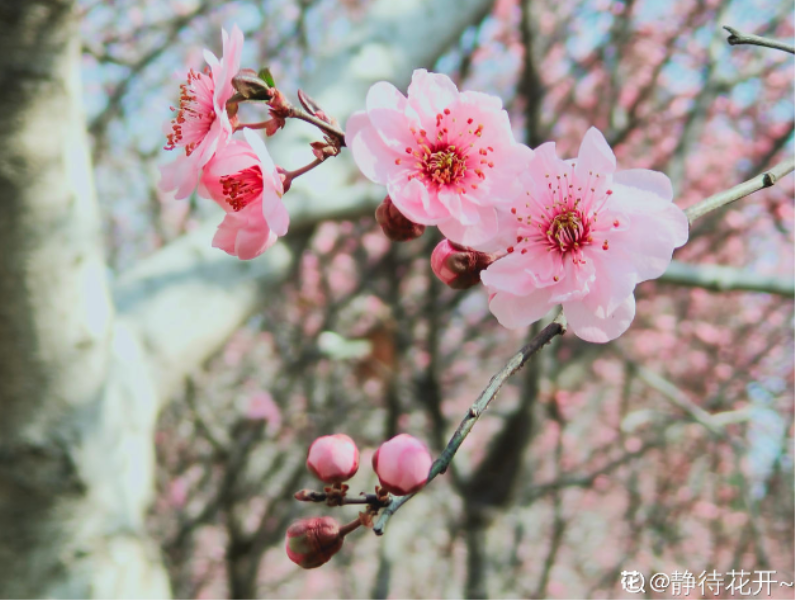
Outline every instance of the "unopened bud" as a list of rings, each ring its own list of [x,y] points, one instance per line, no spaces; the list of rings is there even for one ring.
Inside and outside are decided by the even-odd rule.
[[[444,283],[453,289],[468,289],[480,282],[480,273],[496,260],[496,255],[481,252],[456,244],[446,239],[437,245],[431,256],[431,267],[436,276]]]
[[[336,434],[317,438],[312,444],[309,449],[306,463],[309,470],[322,481],[328,483],[340,483],[348,480],[355,475],[359,467],[359,451],[354,442],[349,436],[342,434]]]
[[[234,88],[244,99],[251,100],[270,100],[274,91],[265,81],[263,81],[255,71],[251,69],[241,69],[232,79],[231,83]]]
[[[412,240],[421,236],[425,230],[425,225],[415,223],[411,221],[402,214],[393,203],[388,195],[376,211],[375,216],[384,233],[390,240],[399,242]]]
[[[326,563],[341,549],[344,539],[337,521],[331,517],[316,517],[296,521],[287,529],[285,547],[287,554],[291,561],[303,568],[308,569],[316,568]]]
[[[379,479],[381,486],[391,493],[402,496],[416,492],[424,486],[427,481],[433,461],[425,444],[416,438],[407,434],[401,434],[392,438],[380,446],[374,455],[372,461],[373,467]]]

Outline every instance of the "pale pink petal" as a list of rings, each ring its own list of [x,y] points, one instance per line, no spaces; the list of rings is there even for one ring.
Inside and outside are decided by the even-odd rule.
[[[505,246],[498,243],[492,247],[488,247],[489,241],[494,239],[497,233],[497,211],[492,207],[487,206],[478,208],[479,218],[476,225],[467,226],[452,218],[438,224],[439,229],[445,237],[459,244],[487,252],[504,248]]]
[[[629,169],[616,172],[613,178],[614,183],[649,192],[667,201],[672,201],[673,197],[673,189],[670,179],[662,173],[655,171],[644,169]]]
[[[350,150],[357,165],[363,174],[372,181],[383,185],[387,184],[391,175],[395,170],[395,161],[404,157],[406,155],[388,147],[372,126],[366,112],[360,111],[352,115],[346,123],[346,145]]]
[[[387,189],[394,204],[400,212],[413,222],[428,225],[435,225],[449,218],[449,213],[439,201],[435,191],[430,191],[421,183],[415,179],[408,181],[400,178],[389,182]]]
[[[286,207],[280,196],[273,191],[267,190],[263,191],[262,209],[262,213],[268,225],[274,234],[280,237],[286,235],[289,227],[290,218]]]
[[[626,255],[627,259],[631,261],[637,274],[638,282],[660,277],[669,266],[674,249],[683,245],[688,239],[689,225],[684,212],[671,202],[662,209],[648,214],[637,212],[632,215],[632,227],[624,231],[613,234],[610,239],[611,247]]]
[[[280,197],[283,193],[283,184],[281,178],[278,173],[276,166],[269,153],[262,138],[252,130],[246,128],[242,132],[259,161],[265,187],[275,190]]]
[[[197,185],[202,167],[196,165],[196,160],[189,156],[179,155],[174,161],[168,164],[160,166],[161,178],[159,185],[160,189],[166,192],[175,191],[175,198],[179,200],[187,198],[192,194]]]
[[[598,129],[591,127],[586,133],[580,147],[575,169],[579,178],[584,181],[588,180],[590,172],[597,173],[604,177],[615,172],[616,164],[615,156],[602,134]]]
[[[594,261],[587,261],[585,265],[573,265],[571,260],[561,259],[562,267],[562,271],[560,274],[556,273],[560,279],[560,283],[549,288],[552,295],[550,300],[555,303],[563,303],[578,300],[588,295],[598,275]]]
[[[411,83],[408,89],[408,102],[420,116],[433,118],[458,97],[458,91],[455,85],[449,77],[443,74],[431,73],[424,69],[416,69],[413,74]]]
[[[478,207],[467,200],[466,196],[457,192],[447,189],[441,188],[438,193],[438,198],[442,205],[448,210],[450,215],[454,220],[458,220],[464,226],[474,225],[479,223],[480,217]]]
[[[542,288],[528,295],[519,296],[506,292],[496,292],[489,301],[489,308],[502,326],[511,329],[517,329],[528,325],[542,318],[555,304],[550,302],[550,288]]]
[[[459,102],[477,107],[478,110],[493,112],[501,111],[503,107],[502,100],[497,96],[475,91],[466,91],[459,94]]]
[[[583,340],[595,343],[605,343],[616,339],[626,331],[634,318],[635,312],[635,301],[633,295],[629,295],[616,309],[612,314],[606,315],[602,312],[587,306],[585,302],[577,301],[563,304],[564,314],[573,333]]]
[[[589,259],[595,262],[597,274],[590,286],[587,302],[591,307],[601,307],[605,314],[611,314],[625,300],[627,296],[632,294],[638,281],[636,270],[631,262],[627,257],[619,255],[611,250],[605,252],[598,249],[588,254]]]
[[[409,128],[418,125],[416,122],[412,123],[406,114],[407,100],[392,84],[385,82],[380,82],[373,85],[368,92],[366,99],[366,112],[375,131],[385,145],[396,152],[403,153],[406,147],[414,145],[414,139]]]
[[[237,238],[235,244],[235,254],[242,260],[250,260],[260,255],[273,245],[277,239],[277,235],[269,229],[267,222],[260,216],[259,219],[256,216],[247,218],[245,226],[238,231]],[[255,205],[249,205],[253,213],[260,208]]]
[[[481,280],[491,291],[504,291],[512,294],[524,296],[531,294],[537,290],[539,286],[534,276],[526,268],[526,263],[523,256],[513,253],[499,259],[489,266],[486,270],[481,273]]]

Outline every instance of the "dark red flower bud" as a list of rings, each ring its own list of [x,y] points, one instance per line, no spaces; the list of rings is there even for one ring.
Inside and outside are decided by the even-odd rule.
[[[313,518],[302,519],[291,524],[286,533],[286,552],[291,561],[303,568],[308,569],[316,568],[326,563],[341,549],[344,539],[340,532],[340,527],[337,521],[331,517],[317,517]]]
[[[381,225],[383,231],[388,238],[393,241],[407,241],[415,239],[421,236],[425,230],[425,225],[418,224],[411,221],[402,214],[393,203],[388,195],[377,209],[375,214],[377,222]]]
[[[496,255],[481,252],[456,244],[445,239],[436,246],[431,257],[431,266],[433,271],[442,282],[454,289],[468,289],[480,282],[480,273],[496,260]]]

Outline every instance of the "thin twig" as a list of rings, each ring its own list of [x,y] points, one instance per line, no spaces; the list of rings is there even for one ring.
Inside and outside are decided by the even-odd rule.
[[[479,418],[507,380],[524,366],[527,361],[542,348],[557,336],[566,333],[566,320],[561,312],[553,322],[548,325],[524,347],[512,357],[504,367],[491,378],[490,382],[470,408],[438,459],[432,465],[428,479],[428,483],[438,475],[446,471],[457,451]],[[410,495],[394,497],[379,518],[374,528],[375,535],[383,535],[388,519],[415,494]]]
[[[791,54],[795,54],[795,46],[787,44],[768,38],[751,34],[744,34],[733,28],[728,26],[722,27],[730,34],[726,41],[731,45],[753,45],[785,51]]]
[[[710,212],[736,201],[762,189],[773,186],[777,181],[795,169],[795,158],[791,157],[755,177],[729,189],[718,193],[686,209],[685,213],[690,223]]]
[[[345,132],[338,127],[330,124],[317,117],[310,114],[297,106],[291,106],[289,113],[288,118],[294,118],[302,120],[311,124],[317,127],[326,133],[335,137],[339,140],[340,147],[345,147]]]

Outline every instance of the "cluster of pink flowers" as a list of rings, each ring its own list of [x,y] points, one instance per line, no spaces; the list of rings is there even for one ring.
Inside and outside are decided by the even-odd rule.
[[[659,277],[667,268],[674,250],[688,240],[688,220],[674,202],[670,180],[662,173],[641,169],[617,171],[615,156],[601,133],[593,127],[586,133],[576,160],[563,160],[557,156],[554,143],[543,144],[534,151],[514,140],[507,114],[498,98],[477,92],[459,92],[448,77],[419,70],[414,73],[407,98],[387,82],[375,84],[367,95],[366,110],[354,114],[347,123],[346,141],[363,175],[387,187],[392,210],[397,209],[401,220],[422,225],[436,225],[447,238],[435,250],[431,264],[438,277],[453,288],[469,287],[481,280],[488,290],[490,309],[504,327],[519,328],[543,318],[553,306],[562,305],[570,329],[583,340],[602,343],[616,338],[628,328],[635,315],[634,290],[637,283]],[[411,231],[405,223],[400,223],[400,232]],[[382,224],[388,236],[391,226]]]
[[[242,259],[251,259],[261,254],[287,232],[289,217],[281,198],[284,192],[282,179],[262,140],[249,129],[243,129],[243,139],[234,139],[233,135],[238,127],[236,111],[227,109],[227,103],[236,93],[231,81],[239,73],[243,33],[235,25],[230,36],[223,30],[223,55],[220,60],[208,50],[203,54],[209,67],[203,72],[190,71],[181,87],[180,103],[175,116],[164,124],[168,143],[165,149],[183,152],[175,161],[161,168],[160,190],[174,192],[177,199],[187,198],[198,188],[199,196],[214,200],[227,214],[213,239],[213,246]]]
[[[508,115],[497,97],[478,92],[459,92],[448,76],[415,70],[406,97],[387,81],[374,84],[367,94],[365,108],[349,117],[345,141],[364,176],[386,187],[389,194],[375,216],[387,236],[398,242],[420,237],[427,226],[437,226],[446,239],[434,251],[431,264],[438,277],[454,288],[465,288],[483,282],[489,294],[489,307],[502,325],[518,329],[542,318],[555,306],[561,304],[571,330],[584,340],[603,343],[622,335],[635,317],[634,288],[639,282],[659,277],[666,270],[675,249],[688,241],[688,219],[674,203],[670,180],[661,173],[640,169],[618,171],[614,154],[600,132],[593,127],[586,132],[576,160],[559,159],[553,142],[532,150],[514,139]],[[160,188],[184,199],[194,191],[216,202],[227,213],[213,240],[213,245],[244,260],[257,257],[288,231],[289,217],[281,198],[292,177],[304,169],[290,174],[276,167],[260,137],[237,120],[236,87],[256,79],[256,72],[239,69],[243,35],[236,26],[228,36],[224,30],[222,59],[205,50],[208,67],[203,73],[191,71],[183,85],[177,115],[166,124],[167,148],[185,153],[163,168]],[[326,148],[326,142],[315,142],[312,148],[319,162],[338,153],[340,147]],[[282,117],[255,126],[273,134],[285,123]],[[319,110],[315,114],[328,124],[335,123]],[[242,139],[232,138],[242,128]]]
[[[416,493],[427,483],[433,461],[425,444],[410,435],[400,434],[381,444],[373,456],[372,463],[381,487],[377,492],[379,501],[386,501],[388,494],[405,495]],[[343,505],[348,486],[343,484],[358,472],[360,456],[356,443],[344,433],[318,437],[309,448],[306,464],[310,472],[321,481],[334,486],[325,488],[325,497],[331,506]],[[314,517],[298,520],[287,529],[285,544],[286,553],[293,562],[306,569],[320,567],[341,549],[345,535],[360,525],[360,520],[343,527],[332,517]],[[303,489],[295,495],[298,500],[311,500],[313,493]]]

